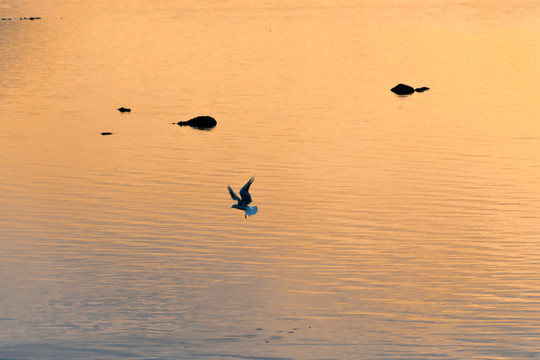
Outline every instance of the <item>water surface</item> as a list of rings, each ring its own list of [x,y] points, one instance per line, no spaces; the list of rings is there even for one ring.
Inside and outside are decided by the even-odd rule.
[[[533,1],[367,1],[360,5],[344,1],[279,3],[144,1],[6,1],[0,4],[0,17],[17,17],[0,23],[0,354],[2,359],[409,359],[540,359],[540,124],[538,120],[540,7]],[[260,213],[248,219],[231,207],[227,184],[237,190],[254,174],[251,193]],[[206,114],[217,118],[218,126],[209,132],[171,124]],[[388,90],[400,82],[432,89],[406,97],[395,96]],[[119,106],[132,107],[132,113],[118,113]],[[17,20],[38,15],[41,20]]]

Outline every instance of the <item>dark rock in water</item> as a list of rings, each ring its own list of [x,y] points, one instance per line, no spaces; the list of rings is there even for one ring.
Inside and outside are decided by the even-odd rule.
[[[415,92],[415,90],[413,87],[403,84],[399,84],[390,90],[393,92],[399,95],[407,95],[411,94]]]
[[[131,109],[129,108],[121,107],[117,109],[119,111],[123,113],[126,112],[131,112]]]
[[[110,132],[102,132],[101,135],[105,135],[103,136],[107,135],[111,135],[114,133]]]
[[[216,120],[213,118],[209,116],[199,116],[194,118],[187,121],[181,121],[177,123],[177,125],[182,126],[190,126],[199,129],[210,129],[216,126],[217,124]]]
[[[415,91],[418,92],[422,92],[426,91],[430,89],[429,87],[419,87],[421,88],[416,88]]]

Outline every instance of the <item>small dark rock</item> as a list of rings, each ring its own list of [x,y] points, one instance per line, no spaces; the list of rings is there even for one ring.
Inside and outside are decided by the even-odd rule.
[[[419,87],[421,88],[416,88],[415,91],[418,92],[422,92],[426,91],[430,89],[429,87]]]
[[[108,135],[112,135],[114,133],[110,132],[103,132],[100,134],[104,136]]]
[[[41,17],[20,17],[19,20],[37,20],[41,19]],[[16,18],[3,18],[0,20],[16,20]]]
[[[131,112],[131,109],[129,108],[121,107],[117,109],[119,111],[123,113],[126,112]]]
[[[413,87],[403,84],[398,84],[398,85],[392,88],[391,91],[399,95],[407,95],[411,94],[415,92],[415,90]]]
[[[177,123],[177,125],[182,126],[191,126],[191,127],[203,130],[207,130],[212,128],[216,126],[217,124],[216,120],[213,118],[209,116],[199,116],[194,118],[187,121],[181,121]]]

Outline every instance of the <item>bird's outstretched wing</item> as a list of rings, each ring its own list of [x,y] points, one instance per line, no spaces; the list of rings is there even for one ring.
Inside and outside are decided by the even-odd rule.
[[[230,195],[233,200],[240,201],[240,199],[234,192],[230,186],[228,186],[228,188]]]
[[[250,194],[249,193],[249,189],[254,180],[254,177],[253,177],[241,188],[240,193],[240,195],[243,202],[247,205],[252,202],[252,199]]]

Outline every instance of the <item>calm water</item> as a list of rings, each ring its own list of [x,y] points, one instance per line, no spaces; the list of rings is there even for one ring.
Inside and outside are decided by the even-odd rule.
[[[540,66],[540,6],[537,1],[418,1],[305,1],[286,2],[212,1],[2,0],[0,17],[43,17],[39,20],[0,20],[0,359],[440,359],[540,359]],[[248,219],[231,207],[227,184],[237,190],[254,174],[252,194],[260,213]],[[208,132],[170,124],[199,115],[212,115],[219,124]],[[399,98],[388,90],[399,82],[432,88],[427,92]],[[120,105],[134,109],[129,115],[117,112]]]

